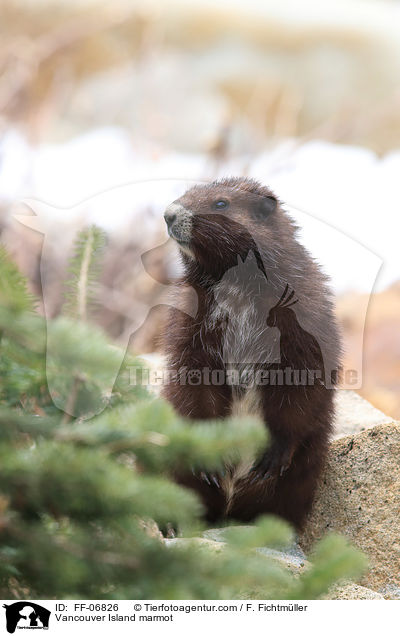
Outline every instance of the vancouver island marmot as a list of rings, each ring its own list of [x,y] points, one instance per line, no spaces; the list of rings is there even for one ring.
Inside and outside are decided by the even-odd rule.
[[[246,523],[263,513],[274,513],[286,519],[300,529],[311,506],[316,485],[325,459],[332,425],[334,392],[340,353],[340,339],[326,278],[314,260],[296,238],[296,227],[270,189],[248,178],[227,178],[205,185],[195,185],[166,209],[165,216],[169,234],[179,245],[185,273],[175,287],[182,307],[196,291],[198,299],[197,310],[185,312],[171,308],[165,332],[165,345],[168,369],[176,374],[164,388],[163,393],[180,415],[195,419],[223,418],[231,415],[258,414],[270,432],[268,448],[256,460],[227,468],[221,475],[209,475],[205,472],[175,474],[178,482],[197,491],[205,505],[207,521],[213,522],[226,516]],[[187,369],[197,381],[181,381],[180,369]]]

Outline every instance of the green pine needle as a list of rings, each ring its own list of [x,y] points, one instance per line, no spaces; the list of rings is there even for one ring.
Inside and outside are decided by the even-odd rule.
[[[0,304],[3,308],[7,308],[16,313],[21,313],[24,311],[33,311],[35,304],[34,297],[28,292],[26,278],[21,274],[16,266],[11,259],[4,247],[0,244]]]
[[[64,313],[80,321],[87,321],[91,307],[93,307],[96,294],[96,288],[100,274],[101,266],[101,259],[106,241],[106,233],[97,226],[93,225],[80,231],[77,236],[74,247],[74,252],[69,265],[69,272],[70,276],[66,283],[68,290],[66,294],[66,302],[64,306]]]

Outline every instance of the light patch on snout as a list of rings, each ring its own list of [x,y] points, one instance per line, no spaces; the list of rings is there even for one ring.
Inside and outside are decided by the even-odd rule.
[[[192,235],[192,220],[193,216],[192,212],[180,204],[176,203],[172,203],[166,208],[165,217],[175,217],[172,223],[168,227],[169,234],[173,239],[177,241],[180,247],[186,247],[190,242]]]

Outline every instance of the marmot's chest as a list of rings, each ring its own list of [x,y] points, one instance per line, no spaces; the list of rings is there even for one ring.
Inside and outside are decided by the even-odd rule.
[[[215,352],[222,363],[231,365],[272,364],[278,362],[280,358],[280,335],[277,329],[268,327],[266,321],[268,312],[250,299],[233,298],[221,303],[213,302],[204,321],[206,333],[210,335],[210,341],[214,343]]]
[[[262,395],[260,389],[256,386],[252,385],[239,392],[233,391],[231,405],[231,417],[242,417],[250,415],[257,416],[262,419]]]

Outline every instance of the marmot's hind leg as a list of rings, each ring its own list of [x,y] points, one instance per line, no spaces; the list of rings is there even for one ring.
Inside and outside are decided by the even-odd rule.
[[[229,516],[239,521],[247,523],[259,516],[265,514],[273,514],[282,517],[299,530],[303,527],[307,516],[311,508],[315,491],[325,459],[326,451],[322,446],[320,436],[315,434],[315,440],[312,435],[298,448],[289,467],[281,476],[255,480],[251,473],[240,485],[235,495],[229,512]]]

